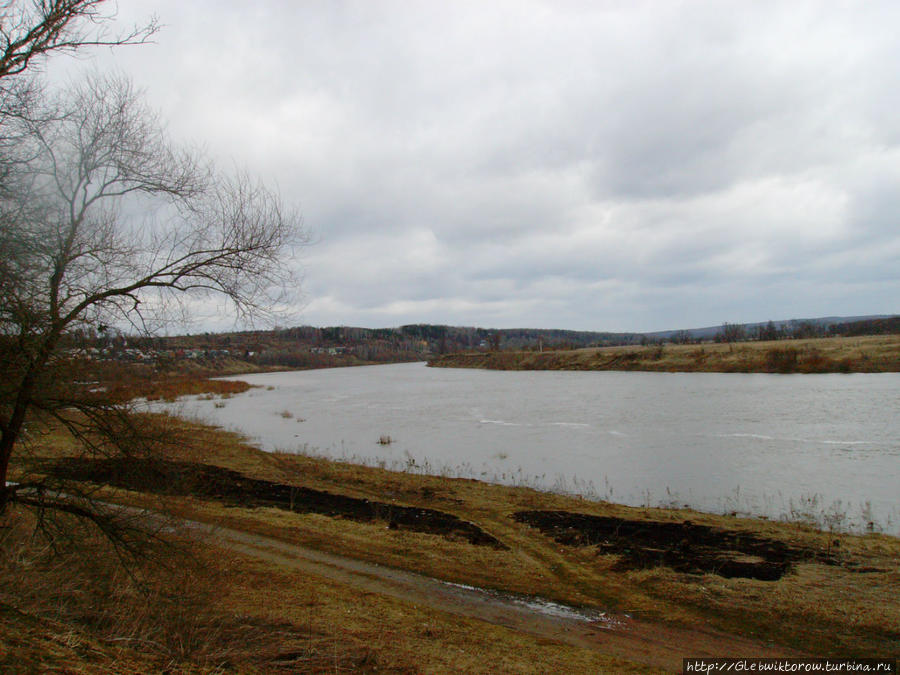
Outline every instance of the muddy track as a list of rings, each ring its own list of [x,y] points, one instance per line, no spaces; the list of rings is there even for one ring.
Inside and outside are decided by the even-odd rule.
[[[216,544],[247,556],[271,562],[282,567],[321,577],[368,592],[376,593],[466,618],[480,620],[541,638],[554,640],[666,671],[680,672],[683,658],[689,656],[720,656],[724,654],[751,654],[755,656],[797,656],[795,652],[742,637],[703,629],[682,628],[636,619],[630,616],[601,610],[569,607],[535,598],[501,593],[450,583],[413,573],[321,551],[234,529],[189,522],[187,527],[196,533],[208,534]]]
[[[679,628],[597,608],[578,608],[565,606],[529,596],[519,596],[454,584],[417,574],[326,552],[235,529],[191,521],[180,521],[186,534],[206,538],[224,548],[292,570],[325,578],[366,592],[376,593],[469,619],[479,620],[544,639],[554,640],[664,671],[680,672],[683,657],[734,655],[791,656],[798,653],[742,637],[699,628]],[[59,478],[83,480],[152,492],[200,494],[243,506],[270,506],[364,520],[380,519],[378,512],[383,505],[365,500],[253,479],[220,467],[172,462],[157,463],[153,466],[70,462],[58,462],[51,471]],[[471,543],[506,548],[503,543],[474,525],[443,512],[391,505],[393,516],[388,525],[466,539]],[[149,512],[129,507],[113,507],[145,515]]]

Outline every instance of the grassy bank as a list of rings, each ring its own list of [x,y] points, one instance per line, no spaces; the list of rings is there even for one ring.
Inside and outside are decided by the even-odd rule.
[[[473,352],[438,356],[428,363],[436,367],[461,367],[506,370],[594,370],[692,372],[836,373],[863,372],[900,372],[900,335],[822,338],[765,342],[717,343],[697,345],[663,345],[608,347],[538,352],[528,351]]]
[[[171,401],[180,396],[200,394],[236,394],[247,390],[250,386],[243,382],[228,382],[210,379],[228,376],[296,370],[383,365],[384,361],[367,361],[348,355],[315,355],[323,357],[315,363],[301,366],[273,365],[264,365],[232,358],[223,358],[200,361],[185,359],[159,364],[154,364],[114,361],[76,361],[64,376],[89,383],[97,391],[117,401],[126,401],[136,398]]]
[[[103,498],[166,510],[170,513],[458,583],[628,614],[637,620],[702,632],[712,630],[753,638],[774,648],[820,656],[870,656],[895,654],[900,634],[900,540],[882,535],[855,536],[817,531],[804,526],[681,511],[626,507],[474,481],[407,474],[302,456],[262,453],[233,434],[164,416],[146,418],[175,441],[155,463],[176,473],[135,471],[141,482],[130,483],[126,470],[112,478],[97,471],[94,486]],[[114,565],[115,555],[100,541],[85,536],[60,554],[31,538],[27,513],[11,512],[4,523],[0,565],[0,668],[30,663],[32,673],[64,664],[75,672],[135,672],[168,668],[174,672],[657,672],[615,654],[581,648],[446,613],[229,551],[225,556],[213,541],[180,542],[156,557],[166,565],[146,572],[143,591]],[[470,537],[412,525],[395,515],[403,508],[417,509],[423,521],[438,513],[471,525],[503,545],[481,545]],[[40,440],[41,459],[56,462],[73,452],[72,440],[56,429]],[[351,503],[380,504],[369,518],[311,503],[326,493]],[[629,532],[628,545],[615,548],[616,538],[597,529],[610,522]],[[740,575],[744,568],[778,572],[769,579]],[[276,499],[279,488],[289,488],[290,505]]]

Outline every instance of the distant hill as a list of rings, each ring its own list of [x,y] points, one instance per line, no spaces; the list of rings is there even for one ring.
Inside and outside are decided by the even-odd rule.
[[[373,329],[347,326],[318,327],[304,326],[271,330],[161,337],[76,333],[67,336],[66,346],[73,352],[100,359],[147,361],[194,360],[212,364],[229,359],[264,367],[312,368],[426,360],[435,355],[475,351],[536,351],[647,344],[660,342],[735,341],[746,339],[806,338],[833,335],[871,335],[900,333],[900,315],[871,315],[850,317],[826,317],[716,326],[645,333],[584,331],[521,328],[503,329],[427,324],[410,324],[392,328]]]
[[[742,324],[736,324],[744,329],[747,335],[752,335],[759,330],[765,328],[770,323],[780,332],[790,334],[794,333],[800,328],[806,326],[820,327],[822,333],[843,334],[837,327],[853,324],[871,324],[875,325],[879,322],[895,320],[900,320],[897,315],[868,315],[845,317],[835,316],[799,319],[792,319]],[[669,340],[677,336],[685,334],[696,340],[711,340],[723,331],[723,325],[662,331],[643,333],[647,338],[658,340]],[[892,331],[875,331],[876,333],[885,332],[896,332]],[[831,326],[836,329],[828,331]]]

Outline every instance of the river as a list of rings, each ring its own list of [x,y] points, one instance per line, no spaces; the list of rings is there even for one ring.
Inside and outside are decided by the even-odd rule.
[[[301,452],[389,468],[524,485],[632,505],[689,506],[700,510],[815,522],[819,527],[900,534],[900,374],[803,375],[532,371],[518,372],[429,368],[419,363],[238,376],[257,387],[229,399],[186,398],[175,405],[180,413],[242,433],[263,449]]]

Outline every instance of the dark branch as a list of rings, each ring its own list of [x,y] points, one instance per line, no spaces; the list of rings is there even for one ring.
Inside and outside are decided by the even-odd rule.
[[[161,27],[154,17],[144,26],[135,26],[130,31],[116,35],[107,35],[103,24],[114,19],[115,13],[103,14],[101,6],[108,4],[108,0],[35,0],[31,2],[7,0],[0,9],[0,78],[21,74],[29,67],[34,59],[55,51],[74,52],[86,47],[99,46],[122,46],[148,43]],[[84,28],[85,23],[91,28],[92,32]]]

